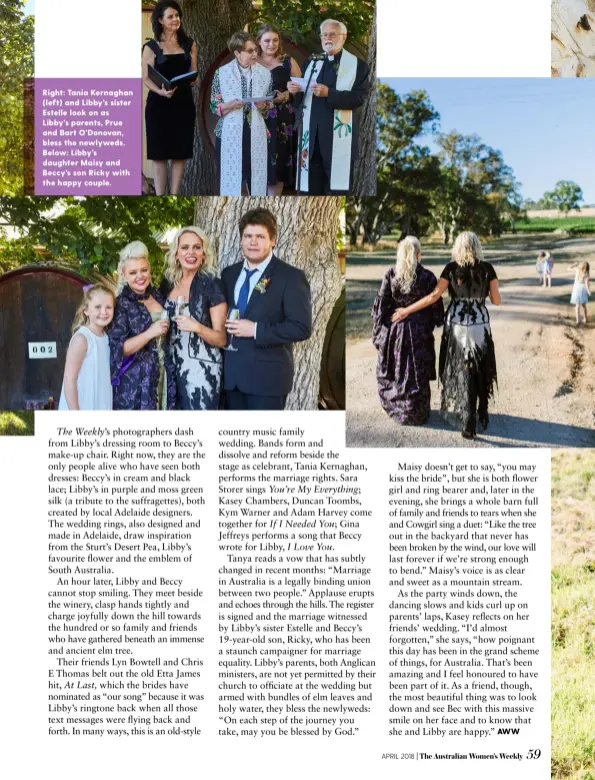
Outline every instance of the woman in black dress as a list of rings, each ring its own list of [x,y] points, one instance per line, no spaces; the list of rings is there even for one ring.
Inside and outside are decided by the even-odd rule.
[[[147,158],[153,161],[155,191],[157,195],[165,195],[167,187],[167,162],[171,159],[171,177],[169,191],[173,196],[178,194],[184,173],[185,161],[192,157],[196,111],[191,88],[192,84],[186,81],[170,91],[156,85],[148,76],[148,66],[152,65],[160,74],[169,79],[197,69],[197,50],[195,42],[184,32],[181,23],[182,16],[180,7],[175,0],[169,0],[156,4],[151,19],[155,40],[148,41],[143,48],[143,82],[149,90],[145,111],[145,118],[147,141]]]
[[[461,427],[463,438],[470,439],[476,435],[477,419],[484,431],[489,426],[488,402],[497,379],[495,352],[490,325],[490,317],[484,301],[489,297],[493,304],[500,305],[501,300],[496,273],[492,265],[484,261],[480,241],[474,233],[462,232],[453,245],[452,260],[444,269],[435,290],[416,303],[397,310],[393,316],[393,321],[402,321],[410,315],[436,302],[448,288],[450,301],[445,320],[439,358],[439,375],[442,385],[441,413],[450,421],[456,421]]]
[[[256,38],[259,48],[258,63],[267,68],[271,74],[276,97],[265,121],[270,134],[268,176],[268,196],[281,195],[285,184],[293,185],[295,179],[295,144],[293,136],[293,126],[295,119],[294,109],[291,96],[286,86],[292,77],[301,77],[302,73],[301,68],[295,60],[284,53],[279,30],[274,25],[264,24],[256,34]]]

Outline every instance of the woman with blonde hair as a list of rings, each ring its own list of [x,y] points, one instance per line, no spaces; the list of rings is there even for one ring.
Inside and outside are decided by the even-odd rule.
[[[497,379],[495,352],[490,325],[490,318],[485,302],[488,297],[494,305],[500,305],[501,300],[496,273],[492,265],[484,261],[482,249],[478,238],[473,232],[463,232],[456,238],[452,252],[452,260],[443,270],[439,281],[433,292],[411,305],[398,309],[393,316],[394,321],[405,322],[413,315],[436,303],[448,289],[451,300],[446,314],[439,359],[439,374],[442,385],[441,411],[445,417],[461,426],[463,439],[475,438],[478,418],[483,431],[489,426],[488,403]]]
[[[390,268],[385,275],[372,310],[373,324],[373,342],[378,351],[377,382],[381,405],[387,414],[398,423],[408,425],[421,425],[428,421],[430,410],[430,381],[436,379],[436,364],[433,329],[442,324],[444,313],[442,300],[438,298],[432,307],[421,311],[404,322],[396,322],[393,315],[396,310],[414,303],[425,296],[436,287],[437,281],[435,275],[420,264],[421,247],[417,238],[409,235],[399,243],[395,267]]]
[[[109,331],[111,372],[113,389],[113,408],[119,410],[146,410],[175,408],[175,385],[173,365],[163,349],[164,338],[169,328],[167,314],[164,310],[165,301],[159,291],[153,287],[147,247],[141,241],[133,241],[121,250],[118,268],[118,293],[113,321]]]
[[[167,264],[164,281],[160,289],[165,300],[165,309],[173,323],[168,339],[168,351],[175,370],[177,398],[177,408],[187,410],[215,410],[219,408],[220,395],[222,383],[223,355],[222,350],[226,342],[226,331],[227,303],[220,281],[214,274],[215,260],[208,236],[198,227],[191,226],[179,229],[171,242],[166,258]]]

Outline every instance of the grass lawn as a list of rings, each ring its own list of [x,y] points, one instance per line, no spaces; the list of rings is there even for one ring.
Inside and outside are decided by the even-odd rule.
[[[550,233],[556,230],[562,230],[571,233],[572,235],[589,234],[595,233],[595,218],[589,217],[563,217],[559,218],[531,218],[525,221],[518,221],[515,225],[517,232],[528,232],[532,233],[539,232]]]
[[[27,436],[34,435],[34,412],[0,412],[0,436],[6,436],[23,435]]]
[[[595,536],[595,450],[577,451],[566,450],[553,453],[552,461],[552,777],[558,780],[595,780],[595,546],[593,542]]]

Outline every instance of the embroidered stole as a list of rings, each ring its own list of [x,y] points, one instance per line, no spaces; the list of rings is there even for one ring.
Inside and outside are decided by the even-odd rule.
[[[353,119],[351,110],[335,110],[333,120],[333,137],[330,186],[332,190],[348,190],[350,177]],[[310,91],[304,97],[303,132],[301,145],[298,151],[298,161],[301,166],[300,181],[300,191],[308,192],[308,180],[311,108],[313,96]],[[337,76],[336,91],[348,91],[352,89],[356,77],[358,58],[343,48]],[[303,78],[308,79],[313,68],[316,68],[311,83],[315,82],[321,67],[321,61],[311,61]],[[327,60],[327,67],[332,66],[332,62]]]
[[[236,110],[224,116],[221,139],[221,156],[220,195],[237,196],[242,195],[242,140],[244,117],[244,110]],[[251,195],[267,196],[267,159],[268,147],[265,121],[256,107],[251,103],[250,112],[251,181],[249,182]],[[248,95],[242,95],[242,77],[236,59],[219,69],[221,93],[224,102],[254,96],[258,97],[267,95],[271,77],[267,69],[257,64],[252,67],[252,77],[248,85]]]

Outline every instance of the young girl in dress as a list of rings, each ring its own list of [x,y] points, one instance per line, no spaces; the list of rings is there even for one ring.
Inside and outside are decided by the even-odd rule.
[[[582,306],[584,317],[584,323],[587,324],[587,305],[590,293],[589,284],[589,279],[590,267],[587,261],[580,263],[576,263],[569,267],[576,270],[575,279],[571,295],[571,304],[575,304],[576,308],[576,318],[577,326],[581,326],[581,320],[580,311]]]
[[[83,300],[76,313],[72,328],[73,334],[66,357],[62,393],[59,406],[60,410],[112,410],[112,389],[110,373],[109,339],[104,329],[112,322],[115,305],[115,293],[103,284],[95,284],[86,289]]]
[[[536,267],[537,272],[541,279],[543,288],[547,286],[551,287],[552,282],[553,264],[554,266],[553,258],[550,252],[541,250],[537,260]]]

